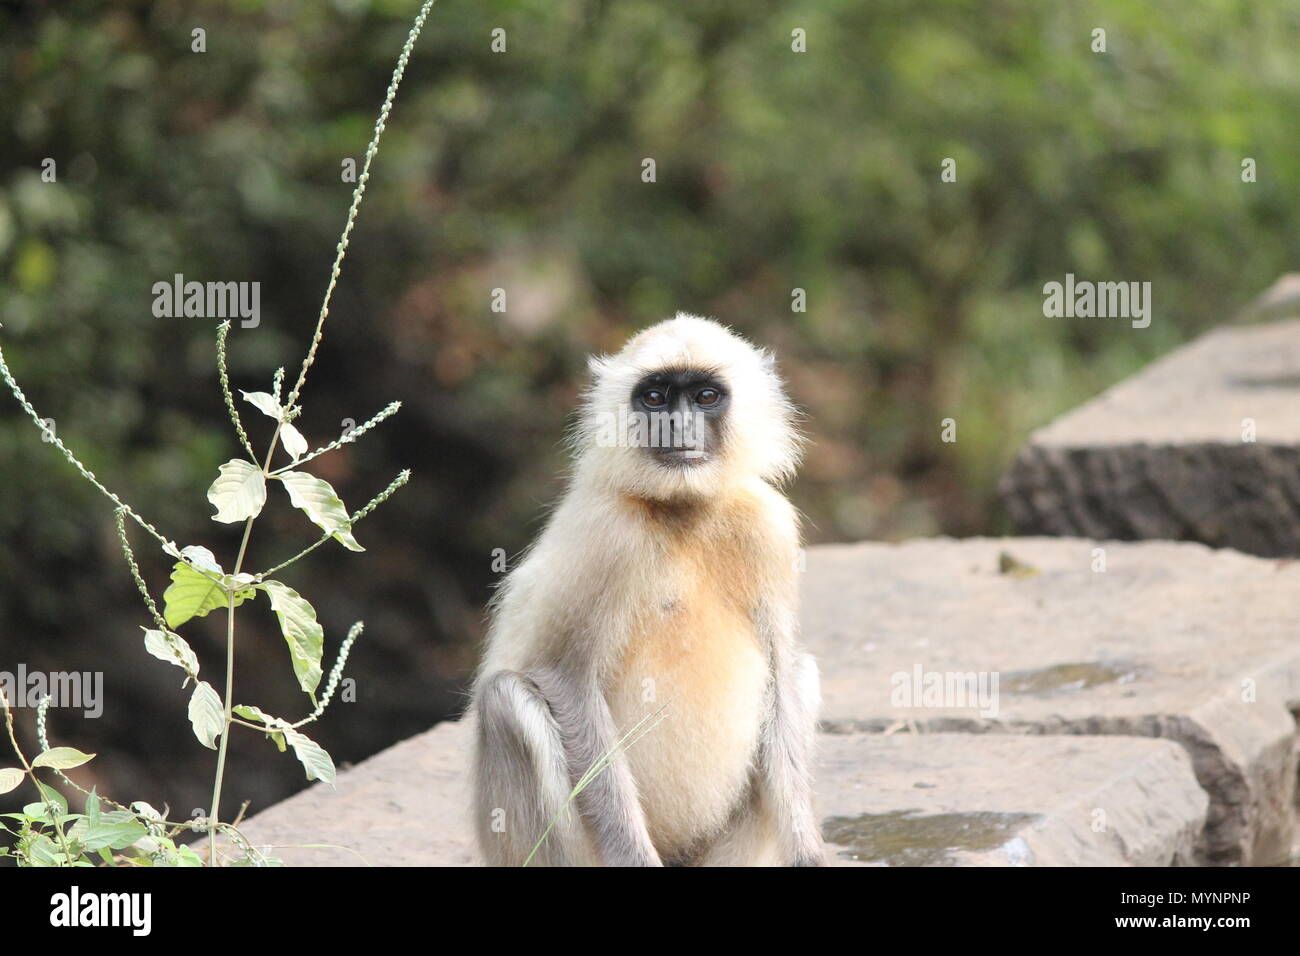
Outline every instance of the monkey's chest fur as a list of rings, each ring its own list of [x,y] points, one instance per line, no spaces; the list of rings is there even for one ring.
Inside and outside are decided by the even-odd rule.
[[[626,750],[651,839],[666,862],[684,861],[701,852],[739,814],[750,812],[750,780],[770,695],[770,666],[753,622],[751,605],[756,592],[754,567],[716,544],[709,560],[674,561],[651,592],[605,693],[621,734],[652,714],[642,727],[655,723]]]

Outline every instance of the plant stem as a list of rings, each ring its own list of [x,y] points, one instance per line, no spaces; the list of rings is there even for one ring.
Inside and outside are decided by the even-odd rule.
[[[219,381],[224,401],[238,437],[253,463],[256,463],[256,455],[243,426],[230,389],[226,358],[226,343],[231,324],[228,320],[218,325],[217,342],[217,350]]]
[[[166,551],[170,543],[153,525],[146,521],[110,490],[78,459],[46,424],[21,390],[4,360],[3,351],[0,349],[0,376],[29,417],[34,421],[46,440],[54,445],[85,479],[126,513],[161,544]]]
[[[34,769],[23,752],[17,740],[10,704],[3,690],[0,690],[0,706],[3,710],[9,738],[14,752],[23,765],[26,774],[36,788],[39,796],[51,820],[51,824],[58,839],[58,843],[70,867],[76,860],[71,853],[58,818],[58,807],[48,799],[35,773]]]
[[[295,405],[305,384],[308,373],[314,362],[323,334],[323,328],[349,243],[350,234],[354,226],[368,183],[372,161],[379,151],[379,143],[386,126],[393,103],[415,44],[435,0],[425,0],[416,17],[400,54],[376,122],[371,140],[367,147],[361,173],[357,181],[346,222],[336,249],[336,255],[312,340],[297,380],[284,403],[288,407]]]
[[[234,651],[234,623],[235,603],[234,592],[229,592],[228,597],[228,614],[225,699],[224,703],[225,721],[220,742],[209,823],[209,866],[219,866],[216,850],[215,838],[219,815],[219,807],[229,738],[232,720]]]
[[[224,703],[224,723],[219,746],[218,759],[209,819],[209,866],[219,866],[215,846],[216,829],[219,824],[219,808],[228,743],[233,721],[233,695],[235,588],[227,589],[228,609],[226,676]],[[241,572],[255,516],[246,521],[244,532],[232,575],[237,575]],[[277,423],[263,466],[263,473],[268,474],[281,431],[281,425]]]

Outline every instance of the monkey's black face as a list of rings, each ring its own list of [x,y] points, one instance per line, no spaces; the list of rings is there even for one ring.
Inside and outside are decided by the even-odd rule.
[[[645,375],[634,388],[631,398],[633,442],[646,449],[656,462],[666,467],[692,467],[706,462],[720,451],[723,437],[723,426],[729,403],[729,394],[725,383],[715,372],[698,369],[666,369]]]

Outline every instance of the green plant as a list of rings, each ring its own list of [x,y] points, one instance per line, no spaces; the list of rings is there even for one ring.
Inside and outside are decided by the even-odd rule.
[[[50,747],[44,727],[50,697],[42,699],[36,719],[41,752],[29,762],[17,739],[9,701],[0,693],[10,744],[23,767],[0,769],[0,794],[30,782],[40,798],[0,826],[14,838],[13,846],[0,851],[25,866],[88,866],[97,863],[139,865],[202,865],[198,853],[174,841],[185,830],[208,833],[208,864],[221,865],[216,838],[219,833],[229,838],[233,862],[263,866],[278,862],[247,842],[234,824],[219,821],[230,728],[240,726],[261,732],[282,751],[292,749],[310,779],[333,783],[336,768],[329,754],[300,729],[322,715],[333,697],[352,646],[363,629],[360,621],[348,631],[319,698],[325,635],[312,605],[276,575],[331,539],[354,551],[364,550],[353,535],[353,527],[409,480],[406,470],[353,515],[326,481],[300,469],[312,460],[358,438],[397,411],[400,403],[392,403],[359,427],[313,452],[294,423],[303,411],[298,401],[321,342],[330,303],[385,126],[410,55],[434,1],[424,1],[402,48],[370,141],[338,246],[311,343],[293,388],[283,397],[284,368],[277,370],[270,392],[241,392],[245,401],[276,422],[266,453],[258,457],[244,428],[230,386],[225,353],[230,322],[217,328],[217,371],[223,398],[237,437],[246,455],[224,463],[206,495],[219,522],[244,524],[243,536],[229,572],[208,547],[179,547],[106,487],[49,429],[16,382],[0,350],[0,377],[46,438],[82,476],[114,503],[122,552],[155,627],[142,629],[146,652],[183,670],[183,688],[193,683],[187,714],[196,738],[218,754],[208,818],[173,822],[146,803],[119,804],[78,786],[64,773],[94,758],[71,747]],[[255,706],[234,704],[236,608],[264,593],[286,640],[296,681],[314,707],[307,716],[293,722],[269,714]],[[251,573],[243,569],[253,526],[266,504],[268,482],[283,485],[291,503],[324,532],[315,543],[266,571]],[[198,656],[177,630],[187,622],[223,608],[227,614],[224,695],[201,677]],[[127,516],[146,531],[175,562],[160,613],[136,561],[125,529]],[[38,777],[38,770],[50,771],[85,797],[85,813],[70,813],[66,796]],[[277,449],[289,457],[289,463],[273,468]]]

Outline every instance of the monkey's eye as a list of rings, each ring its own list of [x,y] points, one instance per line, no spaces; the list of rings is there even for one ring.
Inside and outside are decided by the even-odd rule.
[[[667,396],[661,391],[652,389],[643,393],[642,400],[647,407],[663,407],[667,402]]]
[[[717,390],[710,388],[706,388],[699,391],[696,396],[696,403],[702,406],[711,406],[716,404],[719,400],[721,396]]]

